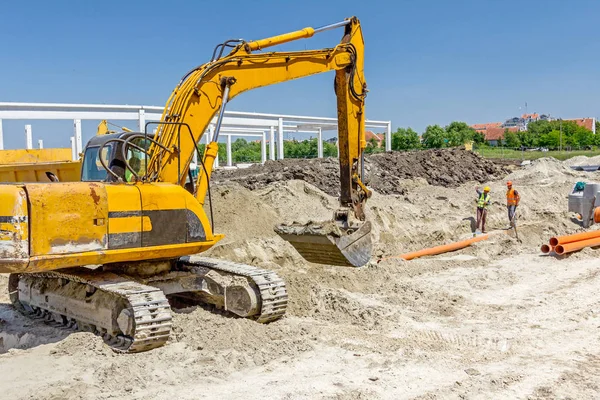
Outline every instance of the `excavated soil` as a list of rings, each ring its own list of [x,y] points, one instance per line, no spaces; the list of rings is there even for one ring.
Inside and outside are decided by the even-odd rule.
[[[14,399],[252,399],[256,398],[285,399],[513,399],[597,399],[600,371],[600,273],[597,266],[600,250],[587,249],[564,258],[540,255],[539,246],[551,236],[581,230],[567,211],[567,195],[574,181],[594,179],[596,175],[574,171],[554,159],[541,159],[508,175],[479,183],[491,186],[492,199],[488,229],[491,238],[460,251],[405,262],[394,258],[357,268],[308,264],[272,230],[276,223],[297,222],[328,219],[337,206],[336,198],[304,180],[281,180],[247,189],[238,182],[220,180],[213,188],[216,229],[228,236],[207,254],[272,269],[287,281],[290,301],[286,317],[267,326],[193,307],[174,314],[174,332],[167,345],[149,352],[132,355],[113,354],[97,337],[84,333],[69,333],[21,316],[10,306],[6,289],[0,290],[0,387],[3,397]],[[374,193],[367,206],[377,258],[471,237],[475,200],[476,174],[472,181],[448,187],[429,184],[426,176],[400,181],[409,189],[405,195]],[[504,179],[511,179],[523,198],[518,211],[519,242],[512,231],[504,230],[507,222],[504,198]],[[0,284],[6,288],[7,276],[0,276]]]
[[[365,157],[365,182],[376,191],[382,194],[403,194],[407,191],[401,181],[408,179],[423,178],[430,184],[447,187],[455,187],[467,181],[483,182],[500,178],[509,172],[505,167],[480,157],[474,153],[460,149],[444,150],[432,150],[423,151],[393,152],[376,154]],[[298,160],[289,159],[269,161],[262,165],[256,165],[245,169],[216,171],[212,178],[217,182],[234,181],[251,190],[262,188],[274,182],[294,180],[303,180],[332,196],[339,196],[339,187],[331,183],[339,181],[339,160],[331,158]]]

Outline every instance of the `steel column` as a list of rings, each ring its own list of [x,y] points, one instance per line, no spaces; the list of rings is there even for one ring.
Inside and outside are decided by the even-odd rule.
[[[232,159],[231,140],[231,135],[227,135],[227,139],[226,143],[227,149],[227,166],[230,167],[232,166]]]
[[[318,128],[317,134],[318,142],[318,158],[323,158],[323,145],[322,132],[322,128]]]
[[[71,146],[72,154],[72,159],[73,161],[77,161],[78,159],[76,148],[75,139],[74,137],[70,137]]]
[[[284,159],[284,152],[283,133],[284,135],[283,126],[283,118],[279,118],[278,121],[278,159]]]
[[[261,144],[261,162],[263,165],[266,161],[267,159],[267,155],[266,136],[266,132],[264,132],[262,133]]]
[[[391,139],[391,121],[389,121],[387,125],[386,135],[385,136],[386,140],[385,145],[385,150],[387,151],[391,151],[392,140]]]
[[[270,127],[269,147],[269,156],[270,160],[275,160],[275,136],[274,132],[275,130],[273,126]]]
[[[31,149],[33,148],[32,129],[31,125],[25,125],[26,145],[26,149]]]
[[[139,109],[138,112],[138,124],[139,132],[144,132],[146,120],[145,114],[145,110],[143,109]]]
[[[75,119],[74,122],[74,129],[75,141],[76,147],[77,157],[79,157],[79,155],[82,151],[82,139],[81,120],[79,119]]]
[[[38,147],[39,149],[43,149],[43,140],[41,139],[39,140],[38,141]]]

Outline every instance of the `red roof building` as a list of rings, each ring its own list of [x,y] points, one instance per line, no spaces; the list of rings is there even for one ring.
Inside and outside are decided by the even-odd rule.
[[[504,138],[504,134],[506,130],[513,132],[518,132],[520,127],[511,127],[507,128],[501,127],[502,123],[496,122],[494,123],[475,124],[470,126],[477,132],[484,134],[485,140],[495,145]]]
[[[519,128],[517,127],[511,127],[507,128],[499,127],[489,127],[484,133],[486,142],[487,141],[499,141],[503,139],[505,131],[507,130],[510,132],[519,132]]]
[[[573,121],[577,123],[577,125],[585,128],[591,131],[595,134],[596,132],[595,126],[596,124],[596,119],[594,118],[578,118],[574,119],[568,119],[568,121]]]
[[[375,140],[377,144],[377,147],[381,147],[385,136],[384,136],[383,132],[382,134],[375,134],[374,132],[370,131],[365,131],[365,139],[367,143],[369,143],[373,140]]]
[[[531,114],[524,114],[520,117],[525,120],[536,121],[539,119],[540,119],[540,115],[538,113],[535,113]]]
[[[499,127],[503,124],[500,122],[492,122],[494,123],[474,124],[470,126],[477,132],[480,133],[485,133],[485,131],[489,128]]]

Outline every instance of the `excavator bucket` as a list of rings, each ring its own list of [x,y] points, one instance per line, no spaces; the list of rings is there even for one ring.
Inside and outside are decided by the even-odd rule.
[[[300,224],[280,225],[274,228],[277,234],[292,245],[304,259],[310,262],[321,264],[359,267],[365,265],[370,259],[372,254],[371,225],[368,221],[355,228],[347,230],[341,228],[333,222]]]

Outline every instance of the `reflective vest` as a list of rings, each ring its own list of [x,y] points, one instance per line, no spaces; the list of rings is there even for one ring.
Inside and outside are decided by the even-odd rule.
[[[486,209],[488,204],[490,201],[490,195],[483,192],[482,192],[479,198],[477,206],[478,208],[482,208]]]
[[[512,189],[508,190],[506,195],[507,201],[507,205],[510,206],[517,205],[518,196],[515,190],[511,188]]]

